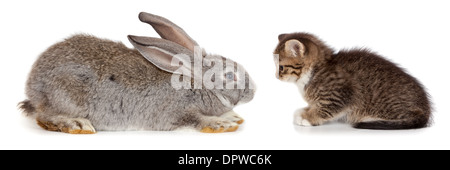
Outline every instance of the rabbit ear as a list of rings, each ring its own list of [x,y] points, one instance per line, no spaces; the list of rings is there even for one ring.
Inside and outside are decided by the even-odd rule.
[[[193,58],[193,52],[180,45],[164,39],[147,37],[142,37],[129,35],[128,38],[132,45],[149,61],[156,66],[162,70],[172,73],[179,74],[188,73],[190,76],[191,70],[191,62]],[[180,63],[181,61],[183,64],[180,68]]]
[[[140,22],[141,21],[150,24],[162,38],[176,43],[192,51],[194,51],[194,46],[198,46],[198,44],[181,28],[175,24],[165,18],[155,15],[143,12],[142,11],[139,15]]]
[[[280,34],[278,37],[279,42],[280,41],[284,39],[288,34]]]

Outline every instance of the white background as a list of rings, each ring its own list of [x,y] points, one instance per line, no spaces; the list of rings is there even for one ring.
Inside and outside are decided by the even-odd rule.
[[[280,1],[190,1],[90,1],[85,0],[67,1],[25,1],[0,1],[0,52],[1,76],[0,149],[450,149],[449,75],[449,38],[450,4],[446,1],[427,0],[419,1],[381,1]],[[126,38],[128,34],[147,36],[157,36],[150,26],[139,21],[137,15],[141,10],[166,17],[182,27],[201,45],[209,52],[220,54],[235,60],[244,65],[257,84],[258,90],[253,101],[235,109],[246,121],[236,133],[206,134],[195,132],[155,132],[151,131],[127,132],[100,132],[94,135],[73,135],[46,131],[37,126],[34,121],[23,116],[17,109],[17,103],[25,99],[24,90],[25,81],[32,65],[38,55],[51,45],[75,33],[88,33],[100,37],[122,42],[131,47]],[[432,97],[434,105],[434,123],[432,127],[418,130],[388,131],[356,130],[345,124],[337,123],[326,124],[320,127],[301,127],[293,125],[293,112],[298,108],[306,106],[295,85],[278,81],[274,76],[275,72],[271,51],[276,47],[278,34],[305,31],[318,35],[335,49],[358,47],[367,47],[399,64],[423,83]]]

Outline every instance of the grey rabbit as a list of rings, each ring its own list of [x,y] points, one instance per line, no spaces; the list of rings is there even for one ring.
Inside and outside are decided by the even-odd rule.
[[[143,22],[150,24],[162,38],[131,36],[127,37],[136,49],[127,48],[124,44],[88,35],[75,35],[52,46],[42,53],[34,64],[26,84],[26,94],[28,99],[18,104],[26,115],[36,119],[39,126],[47,130],[78,134],[88,134],[105,131],[145,130],[168,131],[184,127],[194,128],[202,132],[213,133],[235,131],[244,120],[232,110],[237,104],[246,103],[252,100],[255,92],[254,83],[241,65],[233,61],[223,64],[222,74],[215,75],[215,80],[231,81],[244,88],[187,88],[176,89],[171,83],[174,74],[178,74],[186,66],[176,67],[170,63],[178,54],[182,54],[192,61],[198,52],[195,51],[197,44],[184,30],[170,21],[162,17],[147,13],[141,12],[138,18]],[[203,63],[200,71],[204,73],[213,67],[212,62],[232,61],[221,56],[208,54],[203,50],[199,54],[204,60],[213,61],[208,64]],[[200,78],[204,75],[198,75],[193,74],[191,81]],[[241,76],[237,70],[244,70]],[[243,81],[236,81],[239,77]],[[175,58],[181,61],[184,58]],[[229,67],[235,68],[230,71]]]

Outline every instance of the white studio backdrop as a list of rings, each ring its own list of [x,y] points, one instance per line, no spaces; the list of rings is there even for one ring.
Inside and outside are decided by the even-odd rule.
[[[355,1],[281,1],[175,1],[171,0],[157,1],[89,1],[85,0],[69,1],[24,1],[0,1],[0,33],[1,95],[0,132],[2,136],[0,143],[0,149],[450,149],[450,111],[448,106],[449,86],[448,48],[450,36],[449,29],[450,3],[446,1],[431,0],[413,1]],[[209,52],[223,55],[244,65],[257,84],[258,89],[253,101],[235,109],[246,121],[236,133],[206,134],[191,131],[163,132],[146,131],[132,132],[100,132],[94,135],[72,135],[46,131],[37,126],[34,121],[23,116],[17,108],[17,103],[25,99],[24,90],[26,79],[33,63],[41,52],[53,44],[71,35],[78,33],[87,33],[100,37],[122,42],[132,48],[126,37],[129,34],[145,36],[158,36],[149,25],[140,22],[137,17],[140,11],[144,11],[165,17],[179,25]],[[296,109],[306,106],[295,85],[281,82],[276,79],[272,53],[277,43],[278,33],[309,32],[317,35],[335,49],[358,47],[370,48],[404,68],[424,84],[431,96],[434,104],[434,123],[432,127],[418,130],[386,131],[358,130],[342,123],[332,123],[317,127],[300,127],[293,124],[293,114]]]

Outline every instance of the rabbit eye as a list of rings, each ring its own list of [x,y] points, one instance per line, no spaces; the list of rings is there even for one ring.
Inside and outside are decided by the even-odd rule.
[[[228,80],[236,80],[235,77],[236,77],[234,73],[232,72],[228,72],[225,74],[225,78]]]

